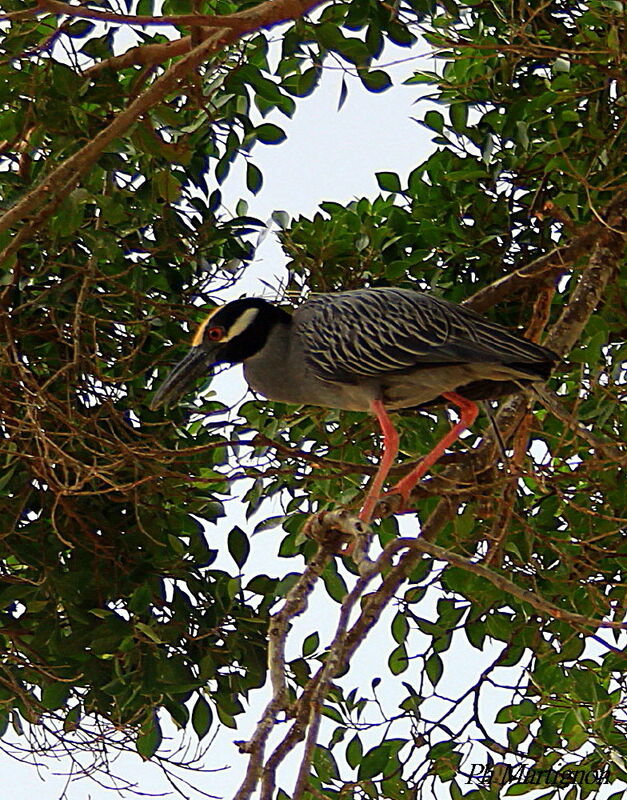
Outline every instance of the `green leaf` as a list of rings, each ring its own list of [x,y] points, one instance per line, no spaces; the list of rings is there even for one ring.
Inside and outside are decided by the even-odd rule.
[[[261,171],[251,162],[247,162],[246,171],[246,181],[247,187],[252,193],[256,195],[262,187],[263,179]]]
[[[343,77],[341,82],[340,91],[337,108],[338,112],[342,108],[347,98],[348,94],[348,90],[347,83],[345,77]]]
[[[321,71],[319,67],[311,67],[302,73],[287,76],[282,83],[283,88],[292,95],[296,97],[305,97],[311,94],[319,83]]]
[[[343,741],[346,735],[347,730],[344,726],[339,726],[335,728],[335,729],[329,742],[329,750],[333,749],[335,746]]]
[[[359,735],[356,733],[349,743],[346,750],[346,758],[348,763],[351,768],[355,769],[362,760],[363,748]]]
[[[154,756],[162,742],[162,731],[156,713],[153,713],[147,721],[143,723],[136,741],[136,748],[138,753],[144,760],[148,760]]]
[[[145,635],[149,639],[154,642],[158,644],[163,644],[163,640],[160,636],[156,629],[150,625],[143,623],[137,620],[134,624],[135,629]]]
[[[279,210],[272,212],[271,219],[283,230],[288,229],[290,222],[290,217],[288,213],[284,211]]]
[[[345,581],[338,573],[335,564],[330,563],[322,575],[326,590],[331,598],[337,602],[342,602],[348,592],[348,588]]]
[[[529,145],[528,126],[526,122],[522,120],[518,120],[515,125],[516,139],[523,148],[524,150],[528,150]]]
[[[313,653],[319,648],[320,638],[318,633],[314,631],[313,633],[306,637],[303,643],[302,648],[302,653],[304,657],[310,656]]]
[[[425,665],[425,669],[428,677],[434,688],[439,682],[443,672],[443,665],[442,660],[437,653],[433,653],[427,660]]]
[[[561,56],[558,56],[553,62],[552,66],[552,70],[554,74],[559,73],[565,73],[569,72],[571,67],[571,63],[569,59]]]
[[[265,123],[255,128],[255,136],[259,142],[267,144],[278,144],[282,142],[286,139],[286,135],[282,128],[272,123]]]
[[[363,84],[368,91],[375,93],[383,92],[392,86],[392,82],[388,74],[382,70],[373,70],[368,72],[360,71],[359,76]]]
[[[313,763],[314,767],[319,778],[326,782],[337,779],[339,775],[338,767],[332,752],[327,748],[319,744],[314,748]]]
[[[436,73],[424,71],[416,71],[414,75],[402,82],[406,85],[429,83],[437,85],[441,81],[441,77]]]
[[[210,705],[202,695],[199,695],[193,709],[191,719],[194,730],[199,739],[203,739],[209,731],[212,723],[213,715]]]
[[[331,23],[325,23],[317,27],[315,35],[319,43],[328,50],[334,50],[343,43],[345,37],[337,26]]]
[[[361,762],[358,771],[358,780],[369,780],[384,772],[389,765],[391,760],[396,757],[401,749],[407,744],[407,740],[398,738],[400,739],[389,739],[374,747],[366,753]]]
[[[133,593],[128,603],[129,610],[135,613],[142,613],[147,611],[152,599],[152,590],[149,584],[145,583],[138,586]]]
[[[67,34],[73,38],[86,38],[95,28],[95,24],[86,20],[76,20],[67,27]]]
[[[395,641],[399,644],[405,641],[409,632],[409,625],[406,616],[403,612],[398,612],[395,616],[392,622],[391,629],[392,635]]]
[[[250,552],[250,543],[246,534],[236,525],[228,535],[228,549],[230,554],[239,568],[241,569],[246,562]]]
[[[316,33],[318,41],[325,49],[336,52],[351,63],[358,65],[364,65],[368,63],[370,55],[366,46],[362,41],[356,38],[347,38],[335,24],[329,23],[324,23],[317,28]]]
[[[216,165],[215,172],[215,176],[218,183],[222,184],[228,175],[230,169],[231,159],[228,153],[227,155],[221,158]]]
[[[468,105],[465,103],[453,103],[450,107],[450,115],[452,127],[456,132],[461,134],[466,130],[468,118]]]
[[[178,177],[169,170],[161,170],[154,173],[153,180],[157,190],[157,194],[167,202],[172,203],[178,199],[181,193],[181,183]]]
[[[401,186],[399,177],[396,173],[390,172],[377,172],[376,177],[379,187],[385,191],[394,192],[401,192]]]
[[[538,709],[536,705],[529,700],[524,700],[519,703],[503,707],[498,713],[495,721],[498,723],[504,723],[514,721],[528,717],[536,717],[538,714]]]
[[[382,773],[388,762],[388,749],[383,743],[373,748],[367,752],[360,762],[358,772],[358,780],[368,780]]]
[[[388,665],[390,670],[393,675],[398,675],[404,672],[408,667],[408,659],[407,652],[404,642],[395,648],[388,659]]]
[[[444,128],[444,119],[443,115],[439,112],[433,110],[426,112],[424,119],[424,125],[429,128],[437,132],[442,133]]]
[[[46,686],[42,692],[41,703],[47,709],[53,710],[64,706],[71,692],[71,685],[67,683],[63,683],[59,682]]]

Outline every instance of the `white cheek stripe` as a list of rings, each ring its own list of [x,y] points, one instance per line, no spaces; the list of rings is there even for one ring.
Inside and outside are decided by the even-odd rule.
[[[223,341],[229,341],[247,329],[252,323],[259,313],[259,308],[249,308],[244,311],[235,321],[228,330]]]

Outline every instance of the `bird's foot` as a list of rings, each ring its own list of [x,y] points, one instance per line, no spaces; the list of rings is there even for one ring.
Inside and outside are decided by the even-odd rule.
[[[365,552],[370,538],[370,529],[366,523],[347,510],[337,511],[325,511],[314,514],[309,517],[303,529],[305,535],[321,544],[328,546],[330,550],[343,556],[352,555],[358,551]]]
[[[395,514],[407,512],[411,510],[409,503],[411,494],[417,483],[421,478],[424,473],[421,463],[419,466],[403,478],[388,491],[379,498],[374,513],[375,516],[382,518]]]
[[[409,511],[408,502],[409,498],[400,492],[395,487],[380,497],[375,507],[373,516],[381,519],[401,513]]]

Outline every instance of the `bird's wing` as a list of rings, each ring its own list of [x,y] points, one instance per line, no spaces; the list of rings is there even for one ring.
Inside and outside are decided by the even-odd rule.
[[[354,290],[334,295],[320,295],[309,300],[294,314],[295,333],[300,338],[308,365],[319,378],[331,381],[348,382],[389,373],[438,365],[483,362],[529,364],[531,374],[535,363],[553,361],[557,358],[550,351],[511,333],[504,327],[490,321],[465,308],[434,297],[409,290],[391,288]]]

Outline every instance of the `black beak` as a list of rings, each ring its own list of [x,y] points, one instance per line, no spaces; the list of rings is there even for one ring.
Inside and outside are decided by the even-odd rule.
[[[150,403],[150,409],[155,410],[163,406],[171,405],[190,389],[198,378],[207,375],[207,371],[218,361],[216,357],[218,348],[202,346],[191,347],[189,352],[174,368],[155,394]]]

